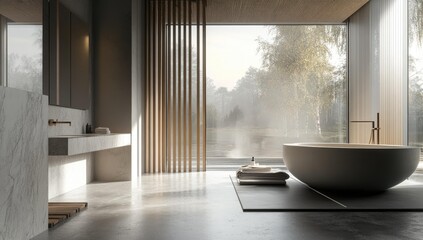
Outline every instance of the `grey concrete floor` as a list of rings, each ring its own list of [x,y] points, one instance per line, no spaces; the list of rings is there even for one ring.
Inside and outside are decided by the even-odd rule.
[[[51,240],[80,239],[129,239],[161,240],[170,239],[174,240],[217,239],[221,240],[278,239],[417,239],[423,239],[423,212],[283,212],[243,213],[228,175],[234,172],[202,172],[196,173],[146,175],[136,182],[92,183],[51,200],[55,201],[85,201],[89,203],[88,209],[62,224],[37,236],[36,240],[47,239]],[[421,180],[421,174],[414,174],[413,178]]]

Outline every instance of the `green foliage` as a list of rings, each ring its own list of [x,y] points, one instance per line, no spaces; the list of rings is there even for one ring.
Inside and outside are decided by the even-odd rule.
[[[314,124],[314,132],[321,135],[320,115],[322,110],[331,106],[336,99],[335,93],[338,91],[345,92],[345,89],[339,89],[340,84],[346,80],[345,62],[342,63],[340,69],[335,69],[330,60],[335,49],[340,50],[341,54],[345,54],[346,44],[346,34],[345,27],[336,25],[324,26],[305,26],[301,27],[284,25],[272,27],[272,32],[274,37],[272,42],[260,41],[260,51],[262,51],[264,58],[263,66],[265,67],[267,77],[259,79],[264,101],[268,103],[275,101],[279,103],[273,111],[279,114],[279,118],[283,118],[284,113],[293,116],[297,116],[295,121],[306,125],[312,128],[309,124]],[[337,124],[344,124],[341,120]]]

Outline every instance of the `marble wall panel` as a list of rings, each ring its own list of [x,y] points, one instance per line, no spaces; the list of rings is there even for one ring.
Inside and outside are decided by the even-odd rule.
[[[47,211],[48,194],[47,161],[48,155],[47,134],[47,122],[48,102],[47,97],[39,94],[8,88],[0,87],[0,240],[12,239],[14,240],[25,239],[29,239],[47,229],[48,209]]]

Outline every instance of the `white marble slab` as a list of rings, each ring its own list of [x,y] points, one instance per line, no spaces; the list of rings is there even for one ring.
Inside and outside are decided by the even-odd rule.
[[[115,134],[87,134],[75,135],[55,136],[49,138],[49,156],[67,156],[99,151],[109,149],[127,146],[131,145],[131,139],[130,134]]]
[[[47,229],[48,210],[47,209],[48,196],[47,161],[48,146],[47,139],[48,137],[47,128],[48,101],[47,97],[42,95],[9,88],[0,87],[0,239],[29,239]]]

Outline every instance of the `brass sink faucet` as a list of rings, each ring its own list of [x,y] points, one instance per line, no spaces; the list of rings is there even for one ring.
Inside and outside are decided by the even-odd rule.
[[[70,127],[71,125],[71,121],[60,121],[57,119],[49,119],[48,124],[50,126],[56,126],[56,124],[69,124]]]

